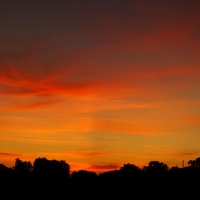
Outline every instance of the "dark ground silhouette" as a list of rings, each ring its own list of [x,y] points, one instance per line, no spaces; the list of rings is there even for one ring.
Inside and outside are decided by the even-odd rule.
[[[188,167],[178,168],[177,166],[170,168],[164,163],[157,161],[153,161],[149,162],[148,166],[144,166],[142,169],[132,163],[124,164],[120,169],[101,173],[97,175],[95,172],[81,170],[70,173],[70,165],[64,161],[53,160],[49,160],[45,158],[36,158],[33,164],[31,162],[23,161],[18,158],[16,158],[14,167],[10,168],[6,167],[4,164],[0,164],[0,198],[3,197],[7,199],[15,198],[24,199],[46,199],[50,198],[59,199],[75,199],[79,198],[100,199],[111,199],[115,198],[130,199],[142,199],[146,198],[151,199],[159,199],[192,198],[199,197],[200,193],[200,158],[188,161]]]

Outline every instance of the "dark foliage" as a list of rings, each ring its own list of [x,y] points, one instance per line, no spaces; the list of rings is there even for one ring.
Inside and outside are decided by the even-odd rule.
[[[94,172],[83,170],[78,170],[80,171],[76,171],[72,173],[71,177],[71,181],[74,185],[79,186],[85,186],[85,185],[93,187],[93,186],[97,184],[97,179],[98,177],[96,173]]]
[[[68,180],[70,176],[70,167],[65,161],[61,160],[62,161],[53,160],[49,160],[45,158],[40,158],[40,157],[34,160],[33,169],[34,180],[36,183],[37,184],[44,184],[57,185],[62,184]]]
[[[171,198],[171,196],[180,198],[189,195],[190,197],[194,197],[199,194],[200,189],[200,185],[198,184],[200,176],[200,158],[188,161],[188,167],[180,168],[176,166],[169,169],[167,165],[158,161],[152,161],[142,169],[132,163],[124,164],[120,169],[101,173],[98,175],[94,172],[83,170],[76,171],[70,174],[70,168],[69,164],[62,160],[61,161],[55,160],[49,160],[41,157],[35,159],[33,165],[29,162],[20,160],[19,158],[16,159],[14,167],[9,168],[2,164],[0,164],[0,190],[2,197],[5,193],[7,195],[6,199],[13,197],[20,196],[19,191],[34,198],[38,197],[40,195],[41,198],[64,198],[66,195],[70,198],[87,197],[93,199],[98,199],[116,198],[120,197],[125,199],[130,198],[140,198],[138,199],[147,198],[158,198],[162,195],[167,198]]]
[[[196,169],[200,170],[200,157],[198,158],[195,159],[197,160],[190,160],[189,159],[188,164],[192,169]]]

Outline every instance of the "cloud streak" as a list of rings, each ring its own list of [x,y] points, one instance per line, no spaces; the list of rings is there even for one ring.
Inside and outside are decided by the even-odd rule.
[[[12,153],[0,152],[0,157],[13,157],[11,158],[16,157],[20,157],[23,155],[21,154],[16,154]]]
[[[88,170],[96,171],[98,172],[109,171],[116,170],[120,168],[121,164],[113,163],[109,163],[108,164],[104,164],[90,165],[92,166],[88,167]]]
[[[95,152],[89,153],[77,154],[77,156],[83,158],[84,157],[88,158],[86,157],[104,157],[112,154],[111,150],[110,152]]]

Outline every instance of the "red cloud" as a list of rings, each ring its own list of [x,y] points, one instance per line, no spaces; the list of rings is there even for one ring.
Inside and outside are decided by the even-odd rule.
[[[0,157],[18,157],[23,156],[21,154],[17,154],[11,153],[0,152]]]
[[[31,103],[24,103],[17,106],[18,105],[14,106],[14,110],[32,110],[32,109],[34,110],[48,107],[52,106],[60,102],[59,100],[52,100],[54,101],[47,99],[46,101],[42,100],[44,101],[39,101]]]
[[[161,95],[180,85],[173,82],[162,82],[163,77],[195,75],[198,79],[199,69],[198,64],[193,65],[189,62],[184,66],[180,64],[175,65],[172,57],[172,65],[162,64],[168,67],[159,66],[155,63],[155,59],[146,58],[147,53],[155,52],[166,54],[163,58],[163,64],[168,57],[168,53],[164,50],[184,51],[190,53],[198,48],[198,42],[195,36],[196,30],[196,19],[199,14],[198,9],[199,3],[192,4],[190,8],[186,6],[179,8],[179,3],[172,4],[168,3],[158,3],[155,5],[146,1],[140,1],[123,5],[118,2],[115,4],[115,8],[121,11],[120,14],[112,9],[111,4],[100,7],[95,3],[87,5],[80,3],[78,7],[73,4],[72,5],[80,15],[92,20],[97,20],[94,26],[80,27],[81,31],[77,30],[73,30],[69,33],[59,33],[55,36],[50,36],[46,39],[39,39],[34,45],[32,42],[24,52],[20,52],[16,55],[10,53],[1,55],[0,84],[0,95],[7,96],[28,96],[61,95],[78,96],[91,94],[94,95],[119,95],[123,96],[142,92],[146,94],[154,93],[154,96]],[[24,106],[28,108],[47,106],[49,102],[36,101],[35,103]],[[141,59],[129,61],[123,56],[127,53],[134,58],[139,51]],[[91,8],[93,4],[93,12],[88,12]],[[156,83],[148,84],[153,79]],[[181,14],[179,17],[178,8]],[[190,15],[183,14],[188,12]],[[189,85],[186,82],[182,84]],[[186,1],[183,5],[187,5]]]
[[[104,164],[90,165],[92,166],[88,167],[88,170],[97,171],[95,172],[100,172],[112,170],[116,170],[120,168],[121,164],[114,163],[110,163],[108,164]]]

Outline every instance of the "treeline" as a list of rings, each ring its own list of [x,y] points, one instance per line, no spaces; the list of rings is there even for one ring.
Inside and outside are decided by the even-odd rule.
[[[16,158],[14,167],[8,168],[4,164],[0,164],[0,184],[3,185],[66,185],[85,186],[89,185],[93,186],[97,185],[112,186],[142,186],[150,184],[153,185],[157,185],[157,184],[165,186],[170,183],[170,185],[183,185],[187,183],[193,184],[197,178],[200,178],[200,157],[195,160],[188,160],[188,166],[183,168],[175,167],[170,168],[162,162],[157,161],[153,161],[149,162],[148,166],[144,166],[142,169],[137,166],[133,164],[128,163],[123,165],[120,169],[111,171],[104,172],[97,175],[95,172],[83,170],[75,171],[70,174],[70,168],[69,164],[62,160],[49,160],[45,158],[39,158],[41,157],[35,159],[33,163]]]
[[[15,161],[14,167],[8,168],[4,164],[0,164],[0,187],[8,186],[13,188],[16,187],[38,187],[57,186],[66,188],[63,191],[76,194],[81,191],[82,193],[89,190],[94,192],[103,194],[109,192],[117,194],[117,192],[124,192],[127,194],[135,194],[146,195],[150,193],[157,194],[165,192],[169,194],[170,192],[179,191],[179,195],[183,195],[187,190],[190,193],[200,190],[200,186],[199,182],[200,178],[200,157],[193,160],[189,160],[187,167],[180,168],[176,166],[171,168],[162,162],[156,161],[151,161],[148,165],[141,168],[133,164],[124,164],[120,169],[96,174],[95,172],[83,170],[75,171],[71,173],[69,164],[62,160],[47,160],[49,159],[39,157],[32,163],[28,161],[23,161],[18,158]],[[47,192],[51,195],[51,190]]]

